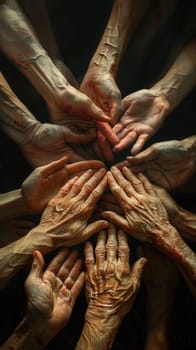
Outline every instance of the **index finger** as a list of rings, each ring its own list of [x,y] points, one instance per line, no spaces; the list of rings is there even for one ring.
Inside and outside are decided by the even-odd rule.
[[[98,122],[97,125],[99,129],[109,142],[113,145],[117,144],[120,141],[116,134],[114,132],[112,128],[108,123]]]
[[[76,173],[90,169],[97,169],[105,167],[105,165],[102,161],[96,160],[87,160],[85,161],[80,161],[72,164],[68,164],[66,167],[67,171],[68,174],[72,174]]]

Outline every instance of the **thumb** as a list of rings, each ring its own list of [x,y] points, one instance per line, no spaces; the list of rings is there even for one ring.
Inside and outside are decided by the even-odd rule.
[[[30,278],[30,276],[39,279],[37,278],[41,278],[43,271],[43,270],[45,263],[43,256],[40,251],[35,251],[31,254],[33,255],[33,260],[31,270],[29,276]]]
[[[145,264],[147,263],[147,259],[143,257],[141,258],[135,262],[132,268],[132,273],[136,278],[138,282],[139,284],[140,282],[144,268]]]

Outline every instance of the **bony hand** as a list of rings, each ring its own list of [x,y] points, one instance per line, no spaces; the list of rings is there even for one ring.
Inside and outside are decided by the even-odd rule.
[[[135,263],[131,269],[129,262],[129,248],[125,232],[120,230],[117,232],[116,228],[111,224],[106,233],[105,231],[101,231],[98,236],[94,256],[93,248],[90,242],[86,242],[85,249],[86,283],[86,291],[88,306],[85,319],[94,322],[96,319],[107,320],[112,327],[112,322],[116,323],[122,321],[123,317],[131,310],[140,284],[140,281],[146,259],[142,258]]]
[[[110,118],[110,122],[113,126],[119,118],[122,111],[121,93],[111,73],[106,72],[102,69],[97,70],[97,69],[93,67],[89,67],[89,68],[83,80],[80,88],[82,92],[83,92],[91,98],[95,104],[101,108]]]
[[[70,177],[78,173],[86,170],[90,168],[98,169],[102,167],[103,163],[99,161],[84,161],[78,162],[71,164],[67,164],[68,160],[66,156],[63,158],[58,160],[37,168],[30,174],[22,184],[21,192],[26,205],[31,213],[41,213],[44,209],[48,203],[50,199],[56,195],[58,191],[65,183]]]
[[[23,142],[20,146],[22,151],[24,155],[30,163],[34,166],[39,166],[44,165],[50,162],[58,159],[64,156],[69,156],[70,161],[73,162],[83,160],[80,156],[75,153],[67,143],[87,143],[95,139],[96,135],[95,131],[89,128],[87,133],[78,132],[78,130],[69,128],[69,126],[59,125],[55,125],[47,123],[42,124],[40,123],[36,123],[34,128],[28,130],[28,134],[25,135]]]
[[[134,157],[127,157],[128,162],[130,167],[135,171],[141,171],[155,184],[170,190],[179,186],[185,182],[195,171],[195,160],[192,153],[191,148],[186,147],[183,141],[167,141],[163,142],[156,143],[149,147],[145,150]]]
[[[85,172],[79,177],[75,177],[66,183],[66,185],[62,187],[56,196],[48,204],[43,214],[39,225],[36,230],[42,233],[43,240],[45,240],[45,244],[51,247],[68,246],[72,246],[82,242],[95,233],[108,226],[108,222],[104,220],[100,220],[90,223],[89,220],[97,202],[101,197],[107,185],[107,181],[106,170],[102,168],[96,172],[93,170],[89,170]]]
[[[121,141],[118,144],[114,146],[113,151],[117,152],[121,151],[127,147],[131,146],[131,153],[134,155],[138,153],[143,147],[146,142],[161,126],[169,110],[169,104],[165,96],[161,94],[159,94],[152,90],[140,90],[125,97],[122,102],[124,107],[124,110],[120,118],[118,123],[113,127],[113,130]]]
[[[111,211],[103,211],[102,215],[111,222],[119,226],[131,235],[140,240],[159,244],[158,240],[161,240],[161,232],[170,229],[170,225],[167,212],[153,188],[153,187],[145,176],[141,174],[134,175],[131,170],[125,167],[120,171],[117,167],[112,167],[110,172],[108,172],[108,183],[111,191],[117,200],[122,209],[124,214],[123,216]]]
[[[27,298],[27,311],[26,318],[33,335],[39,343],[44,346],[65,326],[68,324],[77,298],[84,284],[84,272],[81,272],[82,263],[82,259],[77,259],[78,255],[77,251],[68,252],[70,251],[67,249],[63,249],[53,258],[43,273],[44,259],[42,255],[39,251],[34,251],[33,256],[33,261],[31,270],[25,282],[25,287]]]

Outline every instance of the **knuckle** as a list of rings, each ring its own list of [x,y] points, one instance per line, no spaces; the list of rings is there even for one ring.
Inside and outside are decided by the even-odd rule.
[[[96,247],[95,250],[96,255],[106,256],[105,255],[105,247]]]

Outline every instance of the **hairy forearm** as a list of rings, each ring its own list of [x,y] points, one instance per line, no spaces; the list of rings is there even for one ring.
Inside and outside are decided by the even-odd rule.
[[[54,97],[56,93],[60,93],[61,89],[65,89],[67,81],[52,62],[48,55],[42,47],[31,27],[31,26],[27,19],[18,5],[15,0],[5,0],[0,5],[0,33],[1,49],[14,63],[32,83],[45,100],[50,102]]]
[[[14,141],[20,146],[30,140],[28,140],[30,136],[32,131],[41,126],[40,124],[31,113],[25,106],[17,97],[13,92],[0,72],[0,126],[3,131]]]
[[[31,258],[33,250],[40,250],[44,254],[49,252],[52,248],[52,244],[49,243],[47,238],[36,228],[30,231],[27,235],[16,241],[0,249],[0,287],[3,287],[14,274],[27,265],[31,262]]]
[[[165,95],[170,105],[170,112],[181,102],[192,89],[196,84],[196,39],[194,39],[187,44],[183,50],[179,55],[165,76],[152,87],[152,89],[157,91]]]
[[[28,214],[30,213],[21,192],[21,189],[17,189],[3,194],[0,194],[0,222],[3,222],[13,218]]]
[[[111,14],[103,35],[95,53],[90,62],[90,67],[101,68],[110,72],[115,75],[118,69],[119,64],[125,50],[128,42],[134,32],[139,24],[147,9],[150,3],[150,0],[141,1],[129,0],[116,0],[114,3]]]

